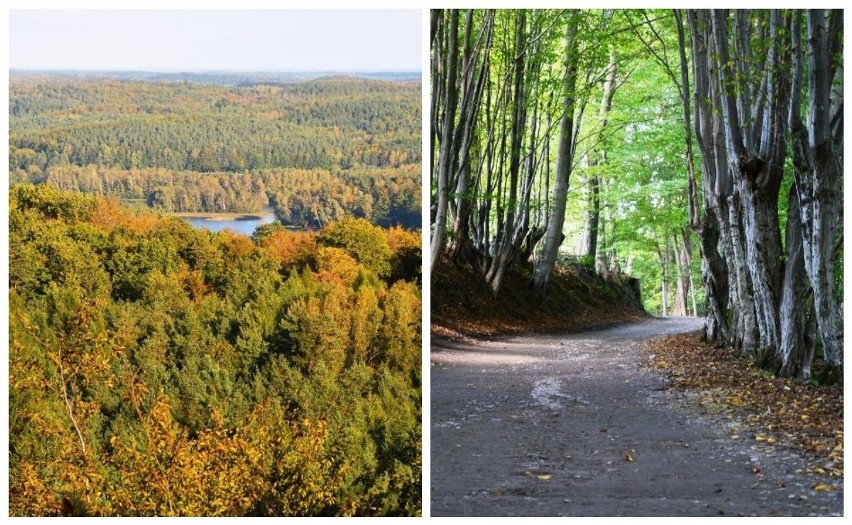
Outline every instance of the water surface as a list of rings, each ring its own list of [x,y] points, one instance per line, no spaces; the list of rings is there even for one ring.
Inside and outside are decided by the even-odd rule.
[[[182,216],[182,218],[198,229],[203,228],[214,232],[218,232],[227,229],[245,235],[251,235],[258,226],[271,223],[275,221],[274,215],[249,215],[238,216],[234,218],[232,214],[226,214],[229,218],[225,218],[213,216]]]

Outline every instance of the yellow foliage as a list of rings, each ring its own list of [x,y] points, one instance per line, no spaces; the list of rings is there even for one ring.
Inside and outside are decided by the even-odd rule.
[[[217,235],[226,256],[226,262],[230,260],[235,260],[243,257],[255,250],[255,246],[251,239],[244,235],[233,232],[229,230],[224,230]]]
[[[407,230],[399,226],[393,226],[386,231],[387,242],[392,252],[397,255],[405,251],[412,250],[419,252],[421,248],[421,236],[420,232],[416,231]]]
[[[146,439],[144,443],[119,443],[112,459],[121,473],[122,483],[114,488],[114,499],[119,502],[119,514],[131,515],[182,516],[210,516],[245,515],[264,488],[264,478],[258,475],[258,455],[252,451],[253,447],[242,433],[229,431],[224,428],[222,415],[214,412],[215,427],[200,432],[194,437],[174,421],[167,396],[161,393],[144,423]]]
[[[356,260],[340,248],[332,247],[319,247],[316,252],[317,268],[318,272],[316,276],[318,280],[329,280],[322,277],[329,274],[338,278],[339,282],[346,286],[352,286],[358,277],[359,271],[359,266]]]

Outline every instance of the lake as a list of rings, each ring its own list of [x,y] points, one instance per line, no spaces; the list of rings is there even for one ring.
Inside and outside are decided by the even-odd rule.
[[[251,235],[258,226],[271,223],[275,221],[274,215],[244,214],[199,214],[197,215],[181,215],[181,218],[187,221],[194,227],[198,229],[203,228],[215,232],[221,231],[227,229],[246,235]]]

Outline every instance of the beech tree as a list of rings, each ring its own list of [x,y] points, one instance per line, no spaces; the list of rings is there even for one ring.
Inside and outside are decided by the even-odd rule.
[[[836,10],[511,10],[433,13],[433,159],[433,236],[448,242],[432,246],[433,269],[444,252],[452,264],[470,265],[498,295],[509,273],[524,277],[543,301],[558,264],[578,265],[609,279],[624,271],[642,279],[642,298],[653,313],[704,316],[704,337],[717,344],[731,346],[773,373],[802,378],[831,379],[842,367],[842,13]],[[450,89],[457,90],[456,110],[450,103]]]
[[[711,339],[738,346],[762,364],[785,375],[809,377],[813,349],[802,335],[812,314],[817,322],[826,367],[839,368],[843,364],[837,341],[842,340],[842,316],[835,287],[838,248],[841,186],[839,180],[838,145],[842,143],[842,96],[830,94],[842,65],[840,53],[841,14],[837,12],[808,11],[808,125],[802,122],[802,12],[777,10],[767,11],[687,11],[692,52],[696,135],[702,156],[705,214],[700,229],[705,288],[710,306],[706,334]],[[792,155],[794,178],[789,195],[782,201],[780,192],[785,176],[791,178],[787,161]],[[784,235],[780,223],[780,203],[787,208]],[[730,326],[724,316],[729,303],[734,313]],[[807,307],[812,293],[814,310]]]
[[[842,192],[843,100],[842,89],[835,87],[842,85],[842,55],[841,40],[843,24],[843,11],[808,10],[807,15],[807,49],[808,93],[807,126],[802,122],[800,80],[803,67],[801,39],[799,27],[801,14],[797,13],[793,31],[795,59],[793,93],[789,124],[793,146],[793,164],[795,168],[795,185],[801,210],[804,263],[812,288],[817,322],[826,360],[831,366],[841,368],[843,363],[843,326],[842,299],[838,294],[835,275],[840,256],[842,215]]]
[[[538,293],[544,293],[551,277],[558,250],[564,239],[562,231],[564,221],[569,181],[576,147],[575,116],[577,77],[576,39],[577,35],[577,19],[575,15],[569,21],[566,31],[565,44],[564,103],[564,112],[560,121],[560,131],[557,156],[556,177],[553,193],[553,208],[548,219],[542,254],[536,267],[534,279]]]
[[[432,13],[432,135],[437,142],[433,151],[432,268],[445,250],[455,263],[472,263],[498,295],[506,273],[535,257],[538,288],[544,290],[562,239],[562,227],[570,173],[576,167],[583,108],[615,67],[609,65],[609,47],[598,48],[592,39],[580,37],[607,28],[612,12],[584,18],[578,11],[531,10],[469,11],[463,16],[454,11]],[[538,253],[537,244],[545,238],[544,256]],[[587,148],[594,138],[586,137]]]

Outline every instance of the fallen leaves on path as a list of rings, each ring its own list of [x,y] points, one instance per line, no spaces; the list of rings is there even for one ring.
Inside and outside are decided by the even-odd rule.
[[[730,437],[735,440],[743,434],[763,446],[792,446],[809,454],[813,459],[807,473],[816,475],[843,476],[843,385],[819,386],[771,376],[730,348],[717,348],[701,341],[698,333],[675,335],[651,341],[648,346],[652,354],[649,366],[667,373],[674,387],[698,392],[701,405],[710,412],[722,415],[728,419],[741,418],[744,426]],[[819,483],[814,485],[814,490],[832,490],[829,484]]]

